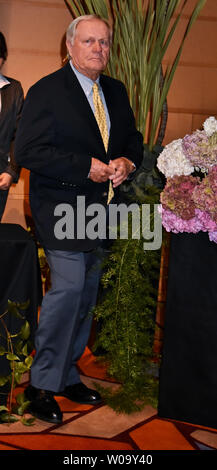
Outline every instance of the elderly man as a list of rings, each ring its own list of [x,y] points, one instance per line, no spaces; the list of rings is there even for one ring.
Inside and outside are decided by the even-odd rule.
[[[38,328],[35,340],[36,352],[31,372],[31,383],[26,392],[26,396],[31,402],[30,410],[35,416],[47,421],[58,423],[62,421],[62,414],[54,396],[61,395],[80,403],[97,404],[101,402],[100,394],[87,387],[81,382],[76,363],[81,356],[87,343],[91,326],[90,312],[96,301],[100,272],[100,262],[101,239],[92,237],[75,235],[59,237],[55,228],[57,220],[56,208],[66,204],[72,206],[75,217],[74,224],[77,228],[80,222],[77,208],[79,197],[85,196],[85,208],[94,203],[107,206],[117,188],[141,162],[143,150],[143,140],[141,134],[137,131],[125,88],[121,82],[101,74],[108,63],[112,32],[106,20],[94,15],[87,15],[78,18],[72,22],[67,31],[67,45],[70,61],[61,69],[42,79],[29,90],[25,103],[16,143],[16,159],[18,164],[30,170],[30,202],[38,237],[45,249],[50,269],[52,286],[43,299]]]

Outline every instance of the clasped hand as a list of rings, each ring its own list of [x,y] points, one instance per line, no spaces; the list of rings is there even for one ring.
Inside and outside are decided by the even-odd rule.
[[[114,188],[120,185],[123,181],[127,179],[128,175],[133,171],[133,163],[125,157],[120,157],[110,161],[108,165],[93,157],[90,170],[89,177],[92,181],[100,183],[101,182],[106,182],[107,180],[111,180]]]
[[[0,174],[0,190],[8,190],[12,182],[12,176],[9,174],[5,172],[4,172]]]

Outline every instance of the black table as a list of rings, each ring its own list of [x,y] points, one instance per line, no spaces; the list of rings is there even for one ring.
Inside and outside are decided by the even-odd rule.
[[[159,416],[163,417],[217,428],[217,296],[217,244],[209,241],[207,233],[201,233],[195,234],[172,234],[171,239],[167,296],[164,337],[164,342],[160,375],[159,400]]]
[[[37,320],[38,308],[41,302],[42,294],[40,270],[36,245],[30,234],[19,225],[15,224],[8,224],[0,223],[0,316],[7,308],[8,300],[16,302],[24,302],[29,301],[28,308],[21,313],[29,323],[31,331],[31,339],[33,340],[35,331],[37,324]],[[3,319],[10,333],[17,333],[23,324],[23,320],[19,319],[12,315],[7,314]],[[10,371],[9,364],[5,356],[0,356],[0,376],[6,376]],[[0,404],[4,404],[6,400],[6,396],[1,393],[8,391],[8,386],[0,387]],[[0,328],[0,345],[5,345],[5,331],[1,323]]]

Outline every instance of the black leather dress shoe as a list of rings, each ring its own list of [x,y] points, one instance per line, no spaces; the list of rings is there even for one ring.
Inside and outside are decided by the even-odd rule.
[[[80,383],[69,386],[67,386],[64,390],[64,391],[58,393],[59,396],[63,396],[75,402],[82,404],[89,404],[93,405],[100,404],[102,401],[100,394],[96,391],[89,388],[81,382]]]
[[[62,422],[62,413],[59,406],[54,398],[54,393],[46,390],[38,389],[30,385],[29,385],[25,391],[25,396],[30,403],[28,410],[32,415],[41,420],[49,422],[58,424]]]

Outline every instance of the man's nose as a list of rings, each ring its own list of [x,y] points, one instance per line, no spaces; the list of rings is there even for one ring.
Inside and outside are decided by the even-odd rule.
[[[101,41],[96,41],[95,40],[94,45],[93,47],[94,51],[100,52],[102,50],[102,46],[100,42]]]

